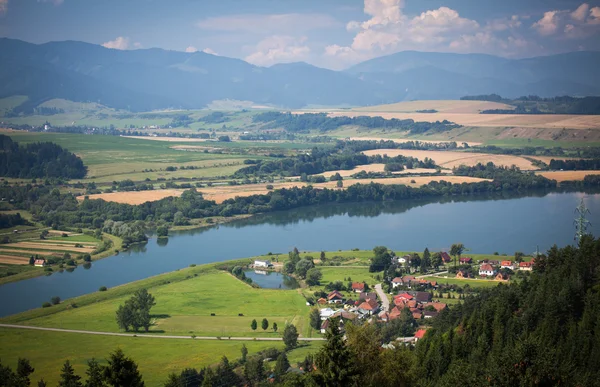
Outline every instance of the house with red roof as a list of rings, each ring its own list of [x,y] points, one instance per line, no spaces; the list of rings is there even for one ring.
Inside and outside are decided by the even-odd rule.
[[[343,301],[343,296],[339,291],[335,290],[328,294],[327,299],[328,303],[342,303]]]
[[[414,336],[415,340],[415,342],[423,338],[426,333],[426,330],[424,329],[420,329],[416,331]]]
[[[496,273],[496,271],[493,266],[487,263],[486,264],[482,264],[479,269],[479,275],[485,277],[490,276],[494,276]]]
[[[429,306],[433,307],[437,312],[440,312],[447,308],[447,304],[439,302],[431,302],[423,304],[423,307],[426,308]]]
[[[373,300],[368,300],[359,305],[358,308],[359,312],[370,315],[376,314],[379,310],[379,305],[377,301]]]
[[[512,261],[508,260],[504,260],[502,261],[501,262],[501,268],[506,268],[512,270],[516,269]]]
[[[528,271],[532,271],[533,266],[533,262],[520,262],[519,265],[519,270]]]
[[[446,264],[452,262],[452,258],[450,256],[447,252],[441,252],[440,254],[443,262]]]
[[[43,267],[47,264],[46,263],[45,259],[36,259],[34,262],[34,266],[37,267]]]
[[[459,263],[462,264],[471,264],[473,263],[473,259],[469,257],[462,257],[459,259]]]
[[[363,283],[357,282],[353,282],[352,285],[352,291],[356,293],[360,293],[364,292],[365,288],[365,284]]]

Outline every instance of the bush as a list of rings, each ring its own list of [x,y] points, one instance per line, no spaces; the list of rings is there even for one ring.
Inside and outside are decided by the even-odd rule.
[[[101,286],[99,289],[99,291],[104,292],[102,291],[107,291],[107,287],[105,286]]]
[[[42,305],[43,308],[51,307],[53,305],[49,302],[44,302]]]
[[[51,298],[51,301],[53,305],[55,305],[59,304],[61,300],[60,297],[56,296],[55,296]]]
[[[269,190],[273,190],[274,188],[274,186],[270,184],[266,186],[266,189]]]

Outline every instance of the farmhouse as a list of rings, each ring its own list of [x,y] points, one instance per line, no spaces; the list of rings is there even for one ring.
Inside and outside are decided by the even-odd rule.
[[[393,289],[394,288],[403,284],[402,278],[400,277],[396,277],[391,281]]]
[[[494,280],[501,281],[505,281],[509,280],[509,276],[500,272],[497,272],[499,273],[495,276]]]
[[[365,284],[364,283],[354,282],[352,284],[352,291],[356,293],[360,293],[364,292],[365,288]]]
[[[330,293],[329,293],[327,297],[328,303],[343,303],[343,295],[339,292],[336,290],[335,290]]]
[[[34,262],[34,266],[39,267],[44,267],[46,265],[46,261],[43,259],[36,259]]]
[[[452,260],[450,256],[447,252],[441,252],[440,254],[443,262],[446,263],[446,264],[451,262]]]
[[[514,270],[514,265],[512,261],[508,260],[503,260],[501,263],[501,268],[506,268],[512,270]]]
[[[416,303],[424,303],[431,302],[432,298],[432,294],[428,292],[413,292],[415,300],[418,302]]]
[[[372,315],[377,313],[379,309],[379,305],[377,301],[372,299],[367,301],[366,301],[359,305],[358,309],[360,313],[365,314]]]
[[[415,334],[414,336],[415,342],[423,338],[426,332],[426,330],[424,329],[419,329]]]
[[[363,302],[364,301],[368,301],[372,300],[377,301],[377,294],[375,293],[370,293],[362,292],[359,296],[359,301]]]
[[[479,275],[482,276],[494,276],[494,275],[496,272],[492,265],[488,264],[490,263],[484,263],[486,264],[482,264],[479,269]]]
[[[463,279],[467,278],[471,278],[471,274],[468,271],[464,270],[458,270],[457,275],[456,273],[456,278]]]
[[[273,267],[273,264],[268,260],[255,260],[254,263],[254,267],[262,267],[266,268]]]
[[[320,310],[320,316],[321,320],[326,320],[332,316],[332,315],[337,312],[330,308],[325,308]]]
[[[461,257],[459,261],[460,264],[472,264],[473,262],[472,258],[468,257]]]
[[[534,262],[522,262],[520,263],[519,264],[519,270],[528,271],[532,271],[533,263]]]

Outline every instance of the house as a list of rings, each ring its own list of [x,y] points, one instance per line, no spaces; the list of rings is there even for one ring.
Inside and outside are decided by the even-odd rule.
[[[501,263],[497,260],[488,260],[488,262],[487,263],[493,266],[497,266]]]
[[[335,290],[328,294],[327,299],[328,303],[343,303],[343,296],[339,291]]]
[[[46,261],[43,259],[36,259],[34,262],[34,266],[39,267],[44,267],[46,265]]]
[[[364,292],[365,288],[365,284],[363,283],[357,282],[353,282],[352,285],[352,291],[356,293],[360,293]]]
[[[401,277],[396,277],[391,281],[392,285],[392,288],[396,288],[398,286],[403,285],[403,282]]]
[[[364,314],[372,315],[377,313],[379,309],[379,305],[377,301],[375,300],[368,300],[359,305],[358,308],[359,311]]]
[[[329,318],[334,314],[337,312],[330,308],[324,308],[319,311],[321,320],[325,320]]]
[[[456,273],[456,278],[462,279],[467,278],[471,278],[471,274],[468,271],[464,270],[458,270],[457,275]]]
[[[515,268],[513,262],[509,260],[505,260],[501,261],[501,268],[506,268],[512,270]]]
[[[533,266],[533,262],[520,262],[519,265],[519,270],[530,271],[532,271]]]
[[[327,319],[322,322],[320,330],[322,334],[326,333],[327,330],[330,324],[331,323],[329,319]]]
[[[435,311],[429,311],[425,310],[424,312],[423,310],[423,315],[425,319],[428,319],[436,317],[439,315],[439,312]]]
[[[327,304],[327,300],[326,299],[321,297],[317,302],[318,304],[323,305]]]
[[[389,319],[392,320],[401,316],[402,310],[396,306],[397,307],[392,308],[392,309],[389,314]]]
[[[329,318],[339,318],[343,320],[354,320],[359,316],[354,313],[353,313],[346,311],[341,310],[336,312]]]
[[[432,294],[427,292],[413,292],[414,296],[416,302],[420,304],[431,302],[432,298]]]
[[[462,264],[472,264],[473,262],[472,258],[468,257],[463,257],[459,259],[459,263]]]
[[[418,309],[413,309],[415,310],[411,311],[412,315],[415,320],[419,320],[423,317],[422,312],[422,311]]]
[[[273,267],[273,264],[268,260],[255,260],[254,263],[254,267],[261,267],[268,268]]]
[[[510,279],[508,275],[500,272],[498,272],[494,279],[494,280],[501,281],[506,281]]]
[[[375,293],[362,292],[359,296],[359,301],[367,301],[372,300],[377,301],[377,294]]]
[[[426,330],[424,329],[418,329],[414,336],[415,340],[415,342],[423,338],[426,332]]]
[[[440,312],[447,308],[447,304],[438,302],[431,302],[423,305],[426,308],[430,306],[434,308],[437,312]]]
[[[479,275],[482,276],[494,276],[496,272],[496,271],[493,267],[493,266],[488,263],[484,264],[482,264],[479,269]]]
[[[390,320],[389,313],[384,310],[385,311],[381,311],[378,315],[379,319],[380,319],[385,322],[389,321]]]
[[[441,252],[440,254],[443,262],[446,264],[451,262],[453,260],[447,252]]]

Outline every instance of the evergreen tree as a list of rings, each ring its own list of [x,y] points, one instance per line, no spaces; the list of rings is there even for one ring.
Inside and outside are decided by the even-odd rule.
[[[274,370],[275,378],[276,382],[280,382],[290,367],[290,364],[286,355],[283,351],[278,357],[275,366]]]
[[[264,381],[265,377],[265,372],[264,368],[263,359],[259,357],[255,356],[247,360],[244,369],[244,376],[249,384],[252,386],[257,386]]]
[[[431,256],[429,251],[428,248],[425,248],[421,261],[421,267],[420,269],[421,273],[426,273],[427,271],[431,265]]]
[[[102,367],[99,364],[95,359],[91,359],[88,363],[88,367],[86,371],[87,379],[85,385],[87,387],[103,387],[105,386]]]
[[[227,357],[223,356],[219,364],[215,370],[215,381],[213,384],[214,387],[226,387],[239,385],[240,381],[238,376],[234,371]]]
[[[81,382],[81,377],[75,374],[74,370],[72,366],[67,359],[64,364],[60,374],[59,387],[82,387],[83,385]]]
[[[29,360],[23,358],[19,358],[17,365],[16,375],[20,382],[28,387],[30,385],[30,381],[29,376],[34,372],[34,368],[30,364]]]
[[[265,318],[263,318],[261,325],[261,326],[263,330],[267,330],[269,326],[269,323],[267,319]]]
[[[321,327],[321,320],[320,313],[318,308],[313,308],[310,313],[309,318],[310,326],[314,329],[318,331]]]
[[[131,359],[125,356],[121,349],[118,349],[108,357],[108,364],[104,369],[104,375],[105,380],[109,386],[118,387],[124,386],[139,387],[143,387],[144,383],[141,375],[138,370],[137,364]]]
[[[342,333],[340,332],[337,322],[329,325],[326,335],[327,341],[317,354],[315,360],[315,364],[323,380],[323,385],[328,387],[347,386],[353,385],[356,379],[356,372],[354,368],[354,360],[349,349],[345,346]]]
[[[285,328],[283,334],[283,339],[286,349],[287,351],[296,347],[298,343],[298,339],[297,341],[299,335],[295,326],[291,324],[287,324]]]
[[[242,358],[241,357],[242,363],[245,363],[247,358],[248,350],[245,344],[243,344],[241,348],[241,352]]]
[[[37,387],[47,387],[47,383],[42,379],[40,379],[37,384]]]
[[[257,326],[257,322],[254,318],[251,323],[251,329],[255,331],[256,330],[258,325]]]
[[[215,382],[217,382],[214,371],[213,372],[212,368],[208,367],[205,371],[203,380],[201,386],[202,387],[213,387],[215,386]]]
[[[272,325],[272,330],[273,328],[274,333],[276,333],[278,329],[278,326],[276,322],[275,321]]]

